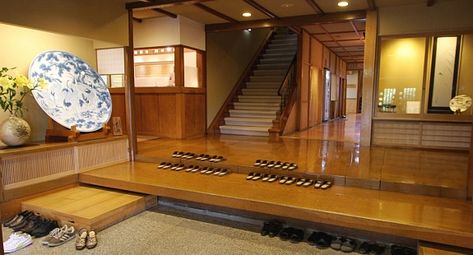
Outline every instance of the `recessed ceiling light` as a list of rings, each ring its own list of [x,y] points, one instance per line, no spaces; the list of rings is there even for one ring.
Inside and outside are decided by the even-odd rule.
[[[295,5],[291,3],[284,3],[282,4],[281,5],[282,8],[287,8],[292,7]]]
[[[339,7],[347,7],[349,5],[348,1],[339,1],[338,4]]]
[[[249,12],[243,12],[242,15],[244,17],[250,17],[253,15]]]

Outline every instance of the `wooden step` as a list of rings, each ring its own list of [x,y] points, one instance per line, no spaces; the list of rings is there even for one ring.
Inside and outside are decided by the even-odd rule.
[[[291,57],[287,58],[264,58],[259,60],[259,63],[289,63],[291,62],[293,58]]]
[[[234,102],[233,105],[234,109],[241,110],[270,110],[279,111],[280,109],[280,102],[276,103],[254,103],[238,102]]]
[[[281,84],[281,81],[271,82],[265,82],[255,81],[253,82],[246,82],[246,87],[249,88],[279,88]]]
[[[230,111],[229,109],[230,117],[240,117],[247,118],[245,117],[256,118],[266,118],[275,119],[277,115],[277,110],[245,110],[235,109],[231,109]]]
[[[441,244],[434,243],[428,242],[420,241],[418,245],[418,255],[467,255],[465,254],[471,255],[473,254],[473,250]]]
[[[234,135],[255,136],[261,136],[265,137],[269,136],[269,132],[268,131],[269,127],[246,127],[240,126],[222,125],[224,126],[220,126],[220,132],[221,134]]]
[[[267,48],[264,53],[265,54],[295,54],[297,50],[296,48],[290,48],[286,49],[282,48]]]
[[[272,126],[272,122],[274,118],[261,118],[241,117],[225,117],[224,120],[226,125],[239,126],[247,126],[266,127],[270,127]]]
[[[242,94],[245,95],[264,95],[273,96],[273,95],[277,96],[278,94],[278,88],[244,88],[246,89],[242,89]]]
[[[285,52],[275,53],[264,53],[262,56],[263,60],[264,58],[268,58],[289,57],[291,56],[292,58],[295,54],[295,52],[289,51],[283,51]]]
[[[260,75],[258,76],[250,76],[249,81],[252,82],[259,81],[264,82],[268,81],[270,82],[274,81],[275,82],[279,82],[280,84],[284,78],[284,76],[269,76],[271,75],[265,76]]]
[[[134,193],[118,191],[114,191],[106,189],[82,186],[66,189],[28,200],[22,202],[22,210],[30,210],[38,213],[46,218],[57,220],[61,225],[65,224],[72,225],[77,229],[84,228],[100,231],[110,226],[122,221],[147,209],[157,204],[156,196],[148,195],[142,195]]]
[[[270,70],[286,68],[287,69],[289,65],[289,63],[281,63],[283,64],[277,63],[279,64],[257,64],[256,68],[259,70]]]
[[[254,70],[252,74],[260,76],[258,75],[266,76],[270,75],[271,76],[284,76],[286,74],[287,70],[285,69],[281,69],[277,70]]]
[[[280,103],[281,99],[280,96],[253,96],[243,95],[239,95],[238,98],[239,102],[253,102],[272,103]]]

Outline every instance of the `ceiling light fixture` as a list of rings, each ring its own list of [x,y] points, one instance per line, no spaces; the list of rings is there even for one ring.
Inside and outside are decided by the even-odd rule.
[[[243,12],[242,15],[244,17],[250,17],[253,15],[249,12]]]
[[[349,5],[348,1],[339,1],[338,4],[339,7],[347,7]]]

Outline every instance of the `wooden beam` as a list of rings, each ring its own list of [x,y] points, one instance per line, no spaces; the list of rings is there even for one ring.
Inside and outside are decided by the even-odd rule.
[[[172,18],[177,18],[177,15],[171,12],[158,8],[153,8],[152,10],[156,12],[160,13]]]
[[[374,0],[367,0],[367,5],[368,3],[369,10],[376,10],[377,8],[377,7]]]
[[[426,2],[427,7],[431,7],[432,6],[435,4],[435,0],[427,0],[427,4]]]
[[[237,30],[241,30],[251,28],[263,28],[267,27],[288,26],[298,26],[314,24],[327,23],[332,23],[345,21],[365,19],[366,17],[366,11],[354,11],[346,12],[330,13],[323,15],[307,15],[288,17],[283,17],[279,19],[269,19],[248,21],[244,21],[237,24],[219,23],[221,24],[210,24],[206,25],[206,31],[211,32],[226,31]]]
[[[228,16],[213,9],[207,6],[200,3],[196,3],[195,6],[209,13],[210,13],[215,16],[219,17],[228,21],[232,23],[238,23],[238,21]]]
[[[331,33],[326,34],[328,35],[333,39],[331,40],[318,40],[323,43],[328,42],[343,42],[356,41],[360,41],[360,39],[336,39],[332,37],[329,34]],[[362,40],[361,42],[363,42]]]
[[[320,6],[313,0],[306,0],[307,3],[315,10],[317,14],[322,14],[322,15],[326,13],[320,8]]]
[[[355,31],[351,30],[346,30],[348,31],[342,31],[332,32],[329,33],[333,34],[341,34],[352,33]],[[322,32],[318,33],[310,33],[311,36],[323,35],[327,34],[325,32]],[[366,30],[358,30],[358,32],[363,32]]]
[[[136,154],[138,153],[137,140],[136,126],[135,121],[135,98],[134,71],[134,49],[133,26],[133,10],[129,9],[128,12],[128,44],[126,58],[126,72],[125,77],[126,81],[125,90],[125,97],[126,119],[127,129],[129,148],[129,161],[135,161]]]
[[[253,0],[244,0],[244,2],[245,2],[253,7],[267,16],[272,19],[276,18],[280,18],[278,16],[269,10],[267,9],[263,6],[259,4]]]
[[[147,9],[154,8],[159,7],[157,8],[169,7],[177,5],[190,4],[194,4],[209,1],[213,1],[211,0],[160,0],[158,1],[147,1],[143,2],[143,1],[134,2],[126,3],[125,5],[126,9]]]
[[[353,22],[354,21],[350,21],[350,23],[355,33],[359,38],[360,41],[363,41],[364,40],[364,36],[361,34],[359,32],[356,26]]]
[[[142,23],[142,19],[137,18],[133,17],[132,19],[137,22]]]

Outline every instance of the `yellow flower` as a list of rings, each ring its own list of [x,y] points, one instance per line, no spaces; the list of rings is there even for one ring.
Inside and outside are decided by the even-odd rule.
[[[18,87],[29,87],[27,88],[32,89],[34,86],[31,82],[26,76],[22,75],[18,75],[15,79],[16,82]]]
[[[48,83],[42,78],[39,78],[37,81],[37,85],[42,89],[46,89],[48,87]]]
[[[8,77],[0,77],[0,86],[4,89],[2,90],[12,89],[14,84],[14,80]]]

